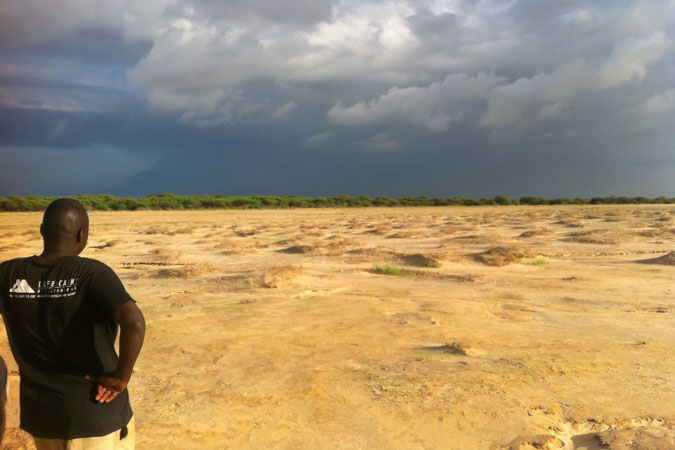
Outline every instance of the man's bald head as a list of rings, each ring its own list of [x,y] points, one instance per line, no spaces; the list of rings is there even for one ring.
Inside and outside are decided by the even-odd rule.
[[[44,239],[45,247],[81,247],[76,254],[79,254],[84,248],[88,235],[89,219],[86,211],[80,202],[76,200],[67,198],[54,200],[45,211],[43,218],[43,222],[40,229]]]

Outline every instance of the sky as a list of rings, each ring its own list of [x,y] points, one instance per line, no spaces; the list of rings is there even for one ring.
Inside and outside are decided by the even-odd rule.
[[[153,193],[247,195],[368,195],[372,196],[491,197],[497,195],[584,198],[614,195],[675,197],[675,0],[605,2],[520,0],[285,0],[102,0],[0,0],[0,196],[100,194],[141,196]]]

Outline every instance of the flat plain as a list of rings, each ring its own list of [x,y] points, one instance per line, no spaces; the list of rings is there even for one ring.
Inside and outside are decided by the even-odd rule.
[[[509,448],[675,448],[675,205],[638,205],[634,206],[473,207],[262,210],[92,212],[89,245],[82,256],[99,259],[114,268],[143,311],[148,324],[146,342],[130,386],[139,449],[180,448],[296,448],[300,449]],[[40,253],[40,213],[1,213],[0,218],[0,260]],[[10,367],[10,394],[5,449],[33,448],[30,438],[18,428],[18,373],[2,329],[0,351]]]

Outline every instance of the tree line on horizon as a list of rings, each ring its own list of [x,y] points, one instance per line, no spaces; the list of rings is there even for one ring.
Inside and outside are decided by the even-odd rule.
[[[589,199],[578,198],[572,199],[565,198],[551,199],[529,196],[524,196],[519,199],[511,199],[500,194],[492,198],[483,198],[477,199],[464,197],[430,198],[425,196],[392,198],[384,196],[373,198],[366,195],[355,197],[346,195],[323,197],[271,196],[177,195],[169,193],[163,193],[139,197],[119,197],[105,194],[97,195],[78,195],[73,197],[82,203],[89,210],[110,211],[159,210],[228,209],[265,209],[354,207],[441,206],[496,206],[519,205],[586,205],[609,204],[675,204],[675,198],[657,197],[658,198],[613,196],[609,197],[596,197]],[[43,211],[56,197],[26,196],[0,197],[0,211],[10,212],[21,211]]]

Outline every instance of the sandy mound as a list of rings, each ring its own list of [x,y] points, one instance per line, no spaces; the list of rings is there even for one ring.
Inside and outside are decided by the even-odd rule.
[[[632,241],[632,236],[626,233],[609,231],[607,230],[594,230],[588,231],[570,233],[567,238],[562,241],[580,243],[601,244],[614,245]]]
[[[603,446],[598,448],[637,449],[670,449],[675,448],[675,432],[662,426],[634,426],[630,427],[617,429],[611,429],[594,434]]]
[[[437,268],[442,266],[442,261],[445,255],[439,254],[423,254],[419,253],[417,254],[399,255],[400,258],[405,264],[418,267],[422,267]]]
[[[170,230],[168,234],[168,235],[173,236],[179,234],[192,234],[194,231],[194,229],[190,227],[183,227],[185,228],[181,228]]]
[[[638,263],[647,264],[671,265],[675,265],[675,251],[671,251],[671,252],[667,254],[660,257],[649,259],[637,261]]]
[[[256,247],[250,244],[250,243],[238,241],[230,241],[228,240],[219,244],[215,246],[216,249],[221,250],[223,255],[237,255],[252,254],[257,252]]]
[[[349,257],[349,262],[355,263],[366,262],[391,261],[396,260],[398,254],[395,250],[383,247],[377,246],[375,247],[359,248],[348,251]]]
[[[92,245],[91,247],[99,250],[118,246],[122,244],[127,243],[126,242],[120,239],[115,239],[100,245]]]
[[[470,235],[458,236],[446,239],[442,242],[445,243],[455,245],[477,245],[475,246],[484,245],[497,245],[502,242],[502,238],[499,236],[476,234],[472,234]]]
[[[281,266],[269,270],[262,276],[261,286],[267,288],[277,288],[285,286],[289,284],[294,280],[300,277],[304,272],[304,268],[296,266]]]
[[[209,281],[217,283],[219,291],[230,293],[239,292],[252,292],[258,289],[271,287],[273,286],[266,286],[264,280],[265,274],[257,270],[245,270],[237,273],[229,273],[226,275],[210,278]]]
[[[435,346],[431,346],[423,347],[424,350],[429,350],[444,353],[455,355],[466,356],[480,356],[484,354],[484,352],[478,349],[473,345],[469,343],[465,342],[454,341],[447,344]]]
[[[172,236],[179,234],[191,234],[194,232],[193,228],[189,227],[176,228],[172,229],[168,227],[162,226],[154,226],[145,230],[144,234],[148,235],[157,234]]]
[[[354,247],[358,246],[358,240],[351,238],[346,238],[339,235],[330,235],[322,239],[330,243],[335,243],[339,244],[343,247]]]
[[[350,256],[350,262],[358,263],[363,262],[395,262],[411,266],[436,268],[442,266],[442,262],[447,256],[441,253],[430,253],[426,254],[420,253],[406,253],[398,252],[392,249],[377,246],[379,247],[359,248],[347,252]]]
[[[338,242],[331,242],[329,243],[322,243],[315,245],[301,244],[295,245],[279,250],[280,253],[295,254],[303,254],[322,255],[335,256],[343,254],[345,247],[344,245]]]
[[[636,232],[635,235],[639,237],[654,238],[667,238],[671,236],[673,231],[666,229],[653,229],[649,230],[645,230]]]
[[[519,263],[521,258],[537,256],[532,251],[518,247],[503,247],[496,247],[481,253],[470,255],[472,258],[487,265],[496,266],[503,266],[514,263]]]
[[[332,242],[320,245],[315,248],[318,248],[320,253],[324,255],[332,256],[336,256],[344,254],[345,249],[345,244],[340,242]]]
[[[362,233],[365,234],[370,234],[383,235],[391,232],[391,228],[390,227],[382,226],[369,226],[367,230]]]
[[[561,440],[551,435],[542,434],[540,435],[532,435],[520,436],[510,442],[506,448],[510,450],[519,450],[542,449],[548,449],[563,448],[564,444]]]
[[[321,237],[325,236],[326,233],[322,231],[310,229],[310,230],[303,232],[303,235],[309,237]]]
[[[386,265],[375,265],[372,267],[364,270],[365,272],[387,276],[397,276],[418,278],[450,281],[460,283],[473,283],[482,279],[481,275],[466,274],[460,275],[440,273],[433,271],[410,269],[403,268]]]
[[[303,245],[296,245],[279,250],[279,252],[283,253],[294,254],[301,254],[314,253],[315,248],[313,246],[305,244],[301,244]]]
[[[155,278],[165,278],[188,279],[199,278],[211,273],[217,272],[218,269],[208,264],[195,264],[193,265],[185,265],[178,267],[161,269],[152,276]]]
[[[175,263],[180,260],[182,254],[176,250],[161,248],[155,248],[150,253],[150,262],[170,262]]]
[[[565,226],[569,228],[581,228],[585,226],[580,222],[578,221],[566,220],[561,220],[556,222],[553,224]]]
[[[549,230],[545,230],[541,229],[542,230],[529,230],[524,232],[517,236],[519,238],[527,238],[544,235]]]
[[[275,245],[284,246],[300,245],[302,243],[297,239],[290,238],[288,239],[284,239],[274,242]]]
[[[416,236],[411,232],[398,232],[385,237],[388,239],[397,239],[410,238]]]
[[[236,229],[238,230],[234,230],[235,235],[239,237],[245,237],[257,234],[259,230],[255,229]]]

